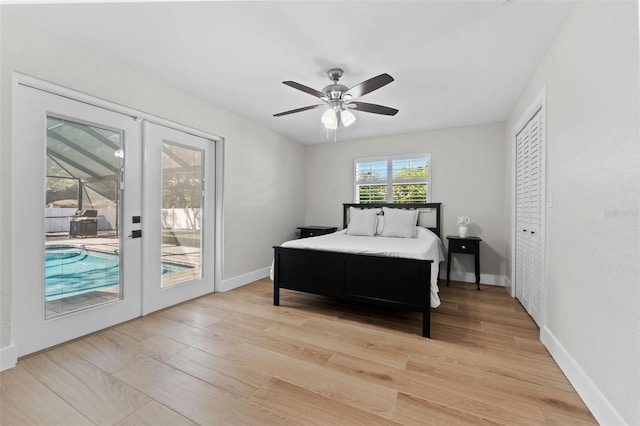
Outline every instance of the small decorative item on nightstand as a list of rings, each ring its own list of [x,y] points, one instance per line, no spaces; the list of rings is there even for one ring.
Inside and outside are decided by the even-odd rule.
[[[337,231],[337,227],[323,226],[306,226],[302,227],[297,227],[300,231],[300,238],[304,238],[318,236],[332,233]]]
[[[459,237],[464,238],[467,236],[468,227],[467,227],[470,222],[470,218],[467,216],[460,216],[457,221],[459,236]]]

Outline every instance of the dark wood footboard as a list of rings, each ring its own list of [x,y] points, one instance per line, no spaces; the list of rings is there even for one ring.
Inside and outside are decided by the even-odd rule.
[[[282,288],[381,306],[391,306],[405,308],[423,313],[423,337],[430,337],[430,290],[431,260],[420,260],[389,257],[361,255],[314,250],[288,248],[276,246],[274,250],[274,305],[279,306],[279,295]]]

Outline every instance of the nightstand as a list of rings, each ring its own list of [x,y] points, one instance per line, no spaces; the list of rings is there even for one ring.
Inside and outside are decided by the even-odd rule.
[[[301,227],[297,227],[300,231],[300,238],[304,238],[322,235],[329,234],[337,231],[337,227],[321,226],[305,226]]]
[[[482,238],[476,237],[461,237],[452,235],[446,236],[449,243],[448,251],[447,270],[447,286],[449,286],[451,263],[452,254],[457,253],[474,255],[475,261],[475,273],[477,290],[480,290],[480,257],[479,244]]]

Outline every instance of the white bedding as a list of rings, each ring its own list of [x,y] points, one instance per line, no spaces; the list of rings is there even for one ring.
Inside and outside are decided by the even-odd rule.
[[[418,234],[416,238],[393,238],[377,236],[372,237],[347,235],[344,230],[322,236],[292,240],[281,244],[282,247],[310,249],[368,255],[372,255],[427,260],[433,260],[431,267],[431,292],[430,305],[435,308],[440,305],[439,292],[437,281],[439,273],[439,263],[444,260],[444,253],[442,241],[431,231],[422,227],[418,227]],[[273,263],[272,263],[270,276],[273,281]]]

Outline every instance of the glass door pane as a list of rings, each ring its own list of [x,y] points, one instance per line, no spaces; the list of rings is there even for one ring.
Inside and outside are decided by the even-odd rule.
[[[202,257],[203,177],[203,152],[199,149],[162,142],[162,200],[161,221],[162,225],[161,248],[161,287],[167,287],[202,277],[201,261]]]
[[[47,124],[44,218],[45,216],[45,320],[79,310],[121,299],[122,293],[120,272],[119,207],[121,203],[119,183],[122,179],[123,135],[121,130],[112,130],[54,116],[47,115]]]

